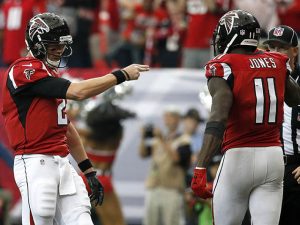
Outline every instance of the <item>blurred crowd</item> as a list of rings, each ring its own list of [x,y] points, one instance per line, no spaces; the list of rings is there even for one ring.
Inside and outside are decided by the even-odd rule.
[[[35,14],[47,11],[62,15],[68,22],[74,39],[73,48],[73,54],[69,62],[69,67],[91,68],[108,67],[123,67],[133,63],[144,63],[156,67],[176,67],[201,68],[213,55],[210,47],[212,34],[219,18],[225,12],[232,9],[242,9],[250,12],[258,19],[263,30],[266,31],[279,24],[283,24],[293,27],[296,32],[300,33],[300,26],[296,19],[300,17],[300,0],[294,0],[170,0],[46,0],[1,0],[0,5],[0,66],[5,67],[26,53],[24,38],[24,33],[28,20]]]
[[[68,64],[70,68],[76,67],[81,68],[107,68],[124,67],[132,63],[143,63],[160,68],[201,68],[213,55],[211,40],[214,29],[221,15],[226,11],[237,8],[249,11],[259,20],[263,31],[262,38],[266,37],[266,31],[279,24],[284,24],[290,26],[300,35],[300,0],[112,0],[0,0],[0,67],[7,67],[15,60],[26,53],[26,47],[24,37],[27,22],[35,14],[47,11],[62,15],[68,22],[74,41],[72,46],[73,52]],[[155,124],[147,124],[142,128],[139,152],[142,158],[151,158],[151,166],[146,182],[147,194],[145,202],[146,210],[144,221],[144,225],[150,225],[162,223],[176,225],[176,224],[201,225],[212,224],[211,202],[196,199],[188,188],[190,183],[192,171],[202,142],[203,130],[200,126],[204,121],[197,108],[191,108],[182,115],[177,108],[169,107],[164,110],[163,119],[165,128],[164,132]],[[108,102],[95,107],[86,118],[86,127],[82,128],[78,123],[78,128],[90,158],[97,169],[100,179],[104,185],[107,200],[101,208],[94,209],[95,224],[109,225],[113,220],[118,225],[126,224],[119,200],[112,183],[112,168],[117,150],[122,140],[122,120],[134,117],[134,114]],[[19,197],[18,189],[13,185],[12,167],[13,155],[4,146],[0,145],[0,167],[1,171],[0,180],[0,224],[6,224],[2,219]],[[219,154],[213,158],[209,171],[209,178],[212,185],[221,158]],[[73,111],[69,112],[69,117],[75,121],[80,106],[73,105]]]

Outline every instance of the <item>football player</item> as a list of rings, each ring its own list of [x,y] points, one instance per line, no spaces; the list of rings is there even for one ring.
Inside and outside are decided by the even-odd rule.
[[[208,86],[212,99],[211,113],[206,126],[204,139],[197,166],[194,170],[194,175],[191,186],[196,195],[202,198],[213,198],[214,225],[240,225],[249,206],[253,224],[257,225],[278,224],[281,207],[283,184],[284,164],[280,138],[280,129],[283,119],[283,107],[284,101],[290,106],[300,105],[300,88],[290,76],[290,68],[287,56],[279,53],[261,51],[257,49],[260,36],[260,25],[254,16],[245,11],[239,10],[234,10],[227,13],[220,19],[213,36],[213,42],[215,50],[217,56],[206,64],[205,73],[208,80]],[[209,191],[206,184],[206,167],[214,154],[221,148],[224,153],[214,184],[213,191]]]
[[[15,150],[14,173],[15,179],[22,196],[22,225],[36,224],[51,225],[55,222],[56,224],[89,225],[93,224],[90,215],[90,203],[86,189],[82,180],[70,164],[66,156],[70,153],[77,162],[79,167],[86,177],[92,193],[89,199],[96,204],[101,204],[103,200],[103,187],[96,177],[96,172],[86,154],[78,134],[73,125],[69,121],[65,112],[66,104],[66,99],[79,100],[85,99],[99,94],[111,87],[127,80],[137,80],[141,72],[149,70],[149,66],[134,64],[101,77],[86,80],[75,83],[59,77],[57,68],[62,67],[67,58],[72,54],[72,38],[67,23],[62,17],[49,13],[37,14],[30,20],[27,26],[25,39],[29,52],[27,57],[18,59],[8,68],[3,79],[3,100],[2,111],[5,121],[5,127],[11,147]]]

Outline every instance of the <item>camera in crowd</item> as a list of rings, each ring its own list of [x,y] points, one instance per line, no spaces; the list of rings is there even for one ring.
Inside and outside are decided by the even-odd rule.
[[[150,123],[149,123],[144,126],[144,134],[143,134],[145,142],[145,146],[147,153],[148,157],[149,156],[152,154],[152,150],[154,138],[154,125]]]
[[[147,123],[144,127],[144,138],[153,138],[154,136],[154,125],[150,123],[148,125]]]

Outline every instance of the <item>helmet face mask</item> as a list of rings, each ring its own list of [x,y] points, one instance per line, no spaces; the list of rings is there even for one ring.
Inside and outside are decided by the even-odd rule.
[[[257,20],[254,16],[247,12],[242,10],[234,10],[228,12],[224,15],[222,17],[219,21],[213,35],[213,44],[215,55],[229,53],[233,49],[237,47],[241,47],[242,48],[246,47],[254,50],[257,48],[260,35],[260,26]]]
[[[27,48],[32,54],[36,58],[42,60],[52,67],[65,67],[60,65],[61,60],[62,62],[62,58],[68,58],[72,53],[72,49],[70,45],[72,44],[72,37],[70,34],[69,28],[65,20],[59,16],[52,13],[45,13],[37,15],[30,20],[27,26],[25,39]],[[58,61],[49,60],[48,45],[64,45],[65,47],[63,52],[60,57]]]
[[[218,31],[218,27],[217,26],[213,34],[213,41],[214,55],[216,56],[220,54],[224,54],[223,53],[225,49],[225,45],[224,40],[221,40],[221,37]]]
[[[48,43],[46,43],[45,46],[46,50],[46,54],[45,61],[49,66],[54,67],[60,68],[65,67],[67,62],[65,59],[67,59],[72,53],[72,48],[67,44]]]

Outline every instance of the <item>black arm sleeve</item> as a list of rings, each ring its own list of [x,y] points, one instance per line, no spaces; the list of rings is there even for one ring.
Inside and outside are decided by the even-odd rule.
[[[47,78],[42,79],[23,88],[21,93],[24,95],[36,96],[50,98],[56,98],[65,99],[67,90],[71,83],[70,81],[63,78],[49,77],[45,77]]]
[[[178,164],[185,169],[188,169],[190,165],[191,157],[192,153],[191,148],[189,144],[187,144],[179,146],[177,150],[179,154],[179,159],[180,157]]]

